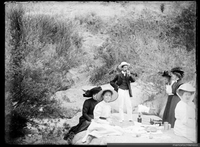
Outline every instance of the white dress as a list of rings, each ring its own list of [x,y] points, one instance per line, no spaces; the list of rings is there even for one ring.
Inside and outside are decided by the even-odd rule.
[[[109,118],[111,114],[111,106],[107,103],[104,101],[102,101],[96,105],[94,109],[94,118],[91,122],[91,123],[88,128],[85,136],[82,140],[82,142],[85,142],[87,138],[88,135],[91,135],[97,138],[104,137],[102,136],[118,135],[122,135],[123,133],[123,132],[122,128],[118,126],[114,126],[110,125]],[[100,119],[100,117],[103,117],[108,119]]]
[[[177,105],[175,109],[175,115],[176,119],[174,127],[174,132],[176,135],[183,136],[194,142],[196,142],[196,127],[195,110],[195,106],[193,102],[190,102],[190,104],[186,104],[185,102],[181,100]]]

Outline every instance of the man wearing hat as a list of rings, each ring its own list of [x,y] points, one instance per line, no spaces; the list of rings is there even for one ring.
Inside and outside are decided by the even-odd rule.
[[[182,79],[184,75],[184,71],[179,67],[174,67],[176,68],[172,68],[170,72],[170,83],[166,85],[166,93],[168,94],[168,98],[164,112],[162,122],[165,123],[163,122],[167,122],[172,125],[171,126],[173,129],[175,121],[176,120],[175,115],[175,108],[177,104],[180,100],[181,99],[177,96],[176,91],[178,88],[182,83],[181,79]]]
[[[131,75],[129,70],[128,69],[130,65],[130,64],[126,62],[123,62],[118,66],[121,71],[121,73],[116,75],[114,79],[111,81],[110,82],[111,86],[115,88],[113,89],[118,92],[119,96],[119,106],[120,122],[123,122],[124,120],[124,105],[125,103],[125,108],[126,106],[129,121],[132,121],[132,106],[131,102],[130,97],[132,97],[132,92],[130,83],[135,81],[134,77]]]
[[[64,137],[64,140],[68,140],[68,143],[71,144],[71,142],[74,136],[75,135],[80,132],[86,130],[90,124],[92,119],[94,118],[93,111],[95,107],[102,99],[98,99],[98,97],[96,95],[103,89],[100,87],[95,87],[89,90],[84,90],[85,93],[83,95],[84,97],[88,97],[90,99],[86,99],[84,102],[82,110],[82,115],[79,119],[79,123],[75,126],[72,127]]]

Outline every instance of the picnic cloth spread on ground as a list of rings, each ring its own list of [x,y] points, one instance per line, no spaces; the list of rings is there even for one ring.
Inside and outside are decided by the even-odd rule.
[[[123,128],[124,132],[121,136],[107,136],[99,138],[95,138],[89,143],[92,145],[105,145],[109,143],[192,143],[191,141],[184,137],[178,136],[174,134],[173,129],[166,130],[165,131],[163,126],[154,125],[150,125],[149,120],[150,122],[150,118],[153,119],[162,119],[158,117],[151,115],[142,115],[142,124],[137,122],[137,118],[138,114],[133,114],[133,118],[134,122],[128,122],[128,118],[125,113],[125,122],[121,123],[117,120],[119,116],[118,117],[119,113],[114,113],[113,115],[112,113],[112,118],[115,123],[116,126],[119,126]],[[87,131],[85,131],[78,133],[74,138],[71,144],[80,145],[84,145],[81,140],[85,136],[86,132]],[[152,129],[155,131],[151,132],[147,132],[150,130],[149,127],[153,127],[157,129]],[[127,121],[126,118],[126,116],[127,117]]]

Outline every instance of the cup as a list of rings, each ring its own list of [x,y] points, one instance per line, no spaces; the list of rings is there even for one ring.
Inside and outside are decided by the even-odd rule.
[[[149,138],[149,139],[153,139],[153,136],[151,132],[150,131]]]
[[[164,122],[164,130],[168,130],[169,129],[169,125],[168,122]]]
[[[171,124],[168,124],[168,129],[171,129]]]

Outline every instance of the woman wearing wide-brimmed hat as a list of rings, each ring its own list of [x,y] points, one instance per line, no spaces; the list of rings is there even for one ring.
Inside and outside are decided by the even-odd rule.
[[[176,68],[172,68],[170,72],[170,81],[166,86],[166,93],[168,94],[168,98],[164,112],[162,122],[165,123],[163,122],[167,122],[172,125],[171,126],[172,128],[174,127],[174,123],[176,119],[175,116],[175,108],[177,104],[180,100],[181,99],[177,96],[176,91],[178,88],[182,83],[181,79],[183,78],[184,74],[184,72],[181,67],[174,67]]]
[[[118,94],[116,91],[108,89],[105,89],[98,93],[97,96],[98,98],[102,98],[103,100],[95,106],[94,113],[94,118],[91,123],[87,130],[86,134],[82,140],[82,142],[86,142],[86,144],[90,143],[93,138],[99,138],[104,136],[115,135],[122,135],[123,129],[118,126],[113,126],[110,118],[111,112],[111,107],[108,103],[112,102],[118,98]]]
[[[64,139],[68,141],[69,144],[71,144],[71,142],[74,136],[75,135],[80,132],[86,130],[90,124],[92,119],[94,118],[93,111],[95,107],[102,99],[96,96],[102,89],[102,88],[98,86],[99,87],[95,87],[89,90],[84,90],[85,94],[84,92],[83,97],[87,97],[88,99],[85,100],[83,106],[82,111],[82,115],[79,119],[79,123],[77,125],[72,127],[64,137]]]
[[[192,85],[188,83],[184,83],[178,88],[177,92],[176,92],[180,99],[181,99],[177,104],[176,108],[175,109],[175,115],[176,119],[174,127],[174,133],[179,136],[183,136],[187,138],[193,142],[196,143],[197,139],[196,131],[196,127],[197,123],[195,111],[196,108],[194,102],[193,104],[193,100],[195,95],[195,89]]]

